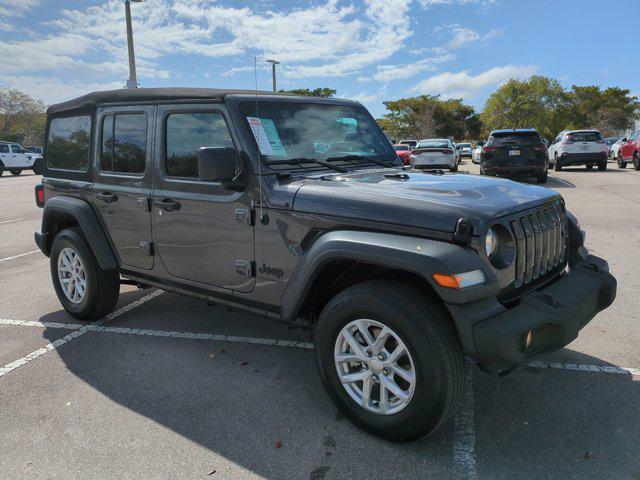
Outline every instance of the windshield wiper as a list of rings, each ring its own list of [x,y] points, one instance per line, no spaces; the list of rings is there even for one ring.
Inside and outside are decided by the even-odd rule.
[[[341,173],[346,173],[349,171],[342,167],[330,164],[328,162],[306,157],[298,157],[294,158],[288,159],[280,163],[292,163],[298,165],[302,165],[300,164],[312,162],[325,167],[332,169]]]
[[[369,157],[357,155],[353,155],[338,156],[334,157],[330,157],[325,160],[330,161],[335,160],[333,161],[343,160],[347,161],[352,160],[363,160],[369,162],[369,161],[385,168],[393,168],[400,165],[395,165],[391,164]]]

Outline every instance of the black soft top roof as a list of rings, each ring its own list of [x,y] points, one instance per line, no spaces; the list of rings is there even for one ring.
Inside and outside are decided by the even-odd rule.
[[[147,88],[125,89],[95,92],[65,102],[52,105],[47,109],[47,114],[52,114],[81,109],[94,108],[98,105],[116,103],[143,102],[185,100],[194,100],[221,99],[230,94],[247,94],[265,96],[291,96],[285,94],[281,94],[265,91],[200,88],[184,88]]]

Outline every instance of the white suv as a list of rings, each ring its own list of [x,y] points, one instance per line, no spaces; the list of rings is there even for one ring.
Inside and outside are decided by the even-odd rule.
[[[14,176],[19,175],[24,170],[31,170],[38,175],[42,173],[43,166],[42,155],[24,150],[19,144],[10,142],[0,142],[0,177],[6,169]]]
[[[566,130],[559,133],[552,143],[548,146],[549,161],[556,171],[560,171],[563,166],[578,165],[585,165],[587,169],[593,168],[593,165],[597,165],[599,170],[606,171],[609,148],[599,131],[595,130]]]

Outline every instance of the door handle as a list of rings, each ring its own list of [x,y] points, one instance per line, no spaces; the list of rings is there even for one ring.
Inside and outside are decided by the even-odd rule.
[[[118,196],[109,192],[105,192],[96,195],[97,198],[107,203],[112,203],[118,200]]]
[[[163,210],[171,212],[177,210],[181,207],[180,203],[168,198],[165,198],[165,199],[157,201],[153,204]]]

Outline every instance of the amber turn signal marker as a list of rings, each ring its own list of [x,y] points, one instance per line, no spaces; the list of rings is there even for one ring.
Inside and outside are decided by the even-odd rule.
[[[440,286],[448,288],[461,289],[460,281],[464,278],[459,275],[452,275],[435,273],[433,276],[434,279]]]

